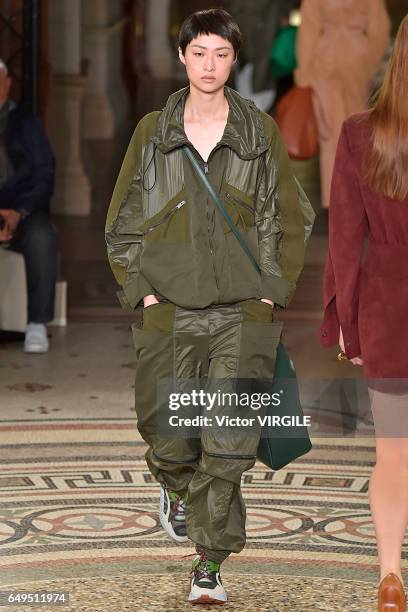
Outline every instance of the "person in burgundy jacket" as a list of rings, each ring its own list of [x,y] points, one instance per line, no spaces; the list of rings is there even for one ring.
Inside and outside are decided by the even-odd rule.
[[[320,341],[325,346],[339,344],[346,357],[354,364],[363,365],[368,384],[376,435],[376,449],[377,459],[370,482],[370,500],[378,547],[381,573],[378,610],[388,610],[385,604],[395,603],[394,611],[406,610],[400,563],[401,551],[408,522],[408,104],[408,14],[400,26],[390,63],[374,106],[371,110],[352,116],[343,123],[337,151],[331,193],[329,220],[329,249],[324,278],[324,321],[319,331]]]

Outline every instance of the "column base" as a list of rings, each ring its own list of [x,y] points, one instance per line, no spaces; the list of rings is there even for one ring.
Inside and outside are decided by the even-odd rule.
[[[90,214],[91,208],[91,188],[87,177],[80,168],[74,171],[66,170],[57,171],[56,177],[54,194],[51,203],[51,210],[52,214],[56,214],[80,216],[86,216]]]
[[[97,94],[85,93],[83,101],[83,137],[86,139],[110,139],[114,137],[115,133],[115,123],[113,109],[110,101],[107,95],[101,94]]]

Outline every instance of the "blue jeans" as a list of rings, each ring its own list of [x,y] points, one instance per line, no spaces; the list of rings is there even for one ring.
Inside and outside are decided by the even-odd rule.
[[[46,323],[52,320],[54,316],[55,287],[57,276],[57,235],[46,210],[37,210],[24,219],[20,221],[9,247],[12,250],[20,253],[24,256],[26,269],[28,302],[28,321],[34,323]]]

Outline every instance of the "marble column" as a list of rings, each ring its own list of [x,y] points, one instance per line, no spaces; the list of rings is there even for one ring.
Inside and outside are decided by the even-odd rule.
[[[83,59],[86,64],[87,78],[83,103],[83,137],[93,139],[109,139],[113,137],[117,128],[125,119],[128,109],[128,103],[126,91],[122,78],[122,44],[123,30],[125,23],[121,10],[121,3],[108,0],[86,0],[83,4]]]
[[[49,111],[49,136],[56,158],[56,178],[54,194],[51,205],[53,214],[89,215],[91,207],[91,191],[88,178],[85,173],[81,157],[80,143],[81,139],[81,104],[86,79],[81,73],[81,0],[59,0],[49,3],[49,46],[50,60],[54,74]]]
[[[147,62],[150,70],[153,76],[158,79],[170,79],[173,73],[176,56],[176,51],[171,49],[169,38],[169,22],[170,0],[150,0],[147,4],[146,30],[147,58]]]

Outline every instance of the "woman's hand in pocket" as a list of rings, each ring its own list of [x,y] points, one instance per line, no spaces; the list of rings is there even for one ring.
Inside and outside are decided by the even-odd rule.
[[[159,301],[154,294],[149,294],[151,295],[144,296],[143,300],[144,308],[145,308],[151,305],[158,303]]]

